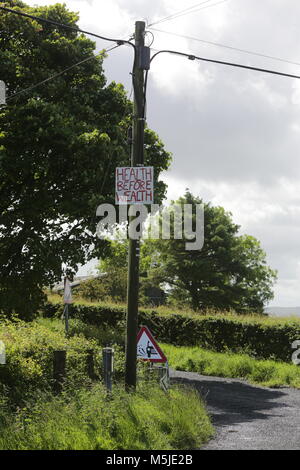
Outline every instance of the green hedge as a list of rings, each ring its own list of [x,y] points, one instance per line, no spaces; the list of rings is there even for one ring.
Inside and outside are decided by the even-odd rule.
[[[100,370],[100,348],[95,340],[88,340],[82,336],[74,336],[68,339],[64,335],[63,326],[59,329],[51,329],[46,325],[35,322],[27,323],[20,321],[16,322],[0,321],[0,339],[4,342],[6,350],[6,365],[0,365],[0,406],[3,398],[12,404],[19,404],[25,402],[39,392],[51,390],[53,371],[53,350],[67,350],[66,369],[67,375],[66,386],[71,387],[83,384],[85,382],[89,383],[86,361],[88,350],[93,349],[95,353],[95,362],[96,370]]]
[[[246,321],[220,316],[195,316],[191,317],[181,314],[160,315],[156,311],[139,310],[139,324],[148,326],[159,341],[180,346],[189,346],[196,345],[219,352],[227,351],[238,352],[243,352],[262,359],[272,359],[290,362],[292,353],[291,343],[295,340],[300,340],[300,321],[274,322],[260,321],[256,319]],[[125,318],[125,308],[101,304],[93,306],[73,304],[71,308],[71,318],[75,317],[103,328],[112,327]],[[62,315],[62,306],[58,304],[48,304],[45,308],[45,316]]]

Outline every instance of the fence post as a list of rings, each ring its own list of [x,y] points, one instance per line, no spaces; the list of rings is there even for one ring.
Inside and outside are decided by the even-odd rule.
[[[106,347],[108,348],[103,348],[102,352],[103,362],[103,370],[104,382],[107,390],[110,392],[112,391],[112,382],[113,368],[114,350],[115,349],[111,348]]]
[[[60,393],[62,390],[63,383],[65,379],[66,375],[66,351],[64,350],[56,350],[55,352],[54,350],[53,361],[53,388],[55,393]]]
[[[86,351],[87,353],[86,361],[87,369],[87,373],[89,378],[93,380],[96,378],[95,372],[94,369],[94,350],[92,349]]]

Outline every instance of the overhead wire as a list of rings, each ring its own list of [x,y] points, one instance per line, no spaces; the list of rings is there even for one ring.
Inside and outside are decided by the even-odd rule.
[[[14,14],[44,23],[53,25],[62,28],[76,32],[80,32],[100,39],[116,43],[118,45],[108,50],[111,50],[118,46],[125,44],[130,45],[134,50],[134,65],[136,61],[136,47],[130,40],[132,37],[128,40],[124,39],[117,39],[111,38],[88,31],[62,23],[56,21],[33,15],[17,10],[1,6],[0,5],[0,10],[10,13]],[[15,94],[8,98],[9,99],[13,98],[18,94],[22,92],[28,91],[58,76],[76,66],[86,61],[91,59],[93,57],[82,60],[82,62],[75,64],[69,68],[34,85]],[[134,77],[132,76],[133,88],[134,86]]]
[[[42,22],[56,26],[76,32],[80,32],[100,39],[108,41],[117,43],[118,45],[127,44],[131,45],[135,50],[135,45],[128,40],[120,39],[116,39],[110,38],[88,31],[62,23],[52,20],[22,12],[18,10],[12,9],[6,7],[0,6],[0,10],[2,10],[11,13],[38,21]]]
[[[205,0],[205,1],[188,8],[163,18],[149,24],[148,27],[163,23],[163,22],[170,21],[189,14],[197,12],[201,10],[213,7],[226,2],[230,0],[222,0],[210,5],[202,6],[203,5],[213,0]]]
[[[291,74],[280,72],[274,70],[256,67],[246,65],[237,63],[223,61],[205,58],[193,54],[180,52],[181,51],[169,50],[160,50],[155,53],[151,58],[150,63],[161,53],[168,53],[180,56],[186,57],[191,60],[198,60],[222,65],[234,67],[251,70],[259,72],[267,73],[291,78],[300,79],[300,75]]]
[[[155,28],[150,27],[152,30],[158,32],[178,37],[199,42],[206,44],[211,45],[236,51],[247,54],[261,57],[295,65],[300,65],[300,62],[297,62],[282,58],[261,53],[231,46],[211,41],[205,40],[191,36],[162,30]]]
[[[117,43],[116,47],[124,44],[128,44],[134,48],[134,59],[132,77],[133,88],[136,96],[136,90],[134,73],[134,69],[137,59],[136,46],[128,40],[107,38],[107,37],[67,25],[51,20],[39,17],[15,10],[0,6],[0,9],[5,11],[39,21],[47,23],[74,31],[86,34],[105,40]],[[150,64],[158,54],[164,53],[168,53],[186,57],[192,60],[199,60],[212,63],[234,67],[235,67],[282,76],[293,78],[300,79],[300,76],[293,74],[289,74],[268,69],[254,67],[236,63],[210,59],[178,51],[170,50],[160,50],[153,55],[150,61]],[[149,27],[153,26],[162,22],[176,18],[196,11],[223,3],[229,0],[225,0],[209,5],[203,6],[204,3],[209,3],[210,0],[204,0],[206,1],[188,8],[150,24]],[[145,115],[146,99],[146,93],[148,77],[148,71],[146,71],[143,98],[143,105],[144,113]],[[24,92],[50,80],[70,69],[70,67],[64,71],[62,71],[35,85],[22,91]],[[11,98],[22,92],[21,91],[9,98]],[[81,62],[81,63],[89,59],[89,58]],[[75,66],[80,64],[74,64]]]
[[[75,27],[44,18],[29,14],[2,6],[0,6],[0,10],[1,10],[34,20],[42,22],[63,28],[71,31],[78,32],[85,34],[104,40],[117,43],[115,44],[117,45],[105,51],[108,52],[122,45],[127,44],[134,48],[134,63],[133,67],[135,66],[137,58],[136,47],[130,40],[109,38],[98,34]],[[71,69],[95,57],[91,56],[73,65],[62,71],[57,73],[38,83],[16,93],[7,99],[11,99],[23,92],[29,91],[61,75]],[[133,87],[135,90],[135,82],[133,72],[132,74],[132,81]],[[111,162],[112,156],[111,156],[108,163],[108,169]],[[102,189],[105,182],[102,182]]]
[[[9,101],[19,95],[23,93],[25,93],[34,89],[64,74],[74,68],[86,62],[95,58],[96,56],[93,55],[76,63],[69,67],[55,74],[54,74],[47,78],[39,82],[19,91],[9,96],[5,101]],[[106,52],[110,52],[110,51],[116,48],[120,47],[120,45],[117,45],[103,51]]]
[[[148,25],[148,27],[153,26],[151,25],[156,25],[160,23],[168,20],[171,19],[179,14],[193,9],[211,1],[212,0],[206,0],[192,6],[182,10],[176,12],[160,19]]]

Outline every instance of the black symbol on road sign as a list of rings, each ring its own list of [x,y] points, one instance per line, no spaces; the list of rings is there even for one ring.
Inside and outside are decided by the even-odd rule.
[[[137,337],[137,355],[139,359],[156,363],[157,362],[168,362],[165,356],[149,330],[148,328],[143,326],[140,330]]]
[[[142,345],[139,345],[138,348],[138,354],[142,356],[148,355],[146,356],[149,358],[151,358],[151,356],[158,355],[158,354],[155,348],[150,343],[150,341],[147,341],[146,351]]]
[[[146,353],[143,347],[139,345],[138,348],[138,354],[142,356],[144,356]]]
[[[149,340],[147,343],[146,351],[148,358],[151,358],[151,355],[157,355],[157,353],[155,349],[152,345],[151,346]]]

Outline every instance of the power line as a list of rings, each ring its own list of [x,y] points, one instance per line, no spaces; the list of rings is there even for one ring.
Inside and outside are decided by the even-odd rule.
[[[59,72],[37,83],[19,91],[9,96],[6,101],[8,101],[23,93],[30,91],[43,84],[44,84],[49,81],[58,77],[81,64],[95,58],[95,56],[91,56]],[[105,50],[105,52],[108,52],[118,47],[120,47],[121,46],[117,45],[109,49]]]
[[[21,16],[56,26],[70,30],[78,33],[79,32],[107,41],[114,42],[119,46],[124,44],[128,44],[133,48],[134,52],[134,65],[136,62],[137,56],[136,47],[130,40],[120,39],[107,38],[107,37],[83,30],[77,27],[75,27],[44,18],[32,15],[19,11],[1,6],[0,5],[0,10],[1,10]],[[32,87],[27,87],[29,88],[22,91],[27,91]],[[132,75],[133,81],[133,88],[134,86],[134,78]],[[41,83],[34,85],[35,86],[41,85]],[[55,77],[49,77],[49,80],[53,78]],[[79,65],[78,63],[73,66]],[[12,98],[13,96],[9,97]],[[48,79],[45,80],[48,81]]]
[[[75,32],[79,32],[108,41],[117,43],[119,45],[125,44],[129,44],[131,46],[135,49],[135,45],[129,41],[127,41],[129,40],[108,38],[88,31],[83,30],[79,28],[68,25],[44,18],[28,14],[23,12],[8,8],[0,6],[1,10],[15,14],[35,20],[70,30]]]
[[[161,29],[151,28],[154,32],[155,31],[162,33],[195,41],[211,45],[228,49],[248,54],[270,59],[287,63],[294,65],[300,65],[300,63],[277,57],[268,55],[261,53],[235,47],[223,44],[197,38],[190,36],[172,32],[160,30]]]
[[[174,54],[180,56],[186,57],[190,60],[198,60],[217,64],[246,69],[266,73],[293,78],[300,79],[300,76],[292,74],[289,74],[268,69],[261,68],[243,65],[243,64],[234,63],[210,59],[205,58],[191,54],[181,52],[172,50],[160,50],[155,53],[151,58],[150,62],[152,62],[155,57],[162,53],[167,53]]]
[[[167,20],[173,18],[173,17],[178,15],[189,10],[191,10],[197,7],[206,3],[210,2],[212,0],[206,0],[197,4],[185,9],[178,12],[172,14],[166,17],[160,19],[155,22],[151,23],[148,27],[158,24]]]
[[[179,17],[184,16],[191,13],[197,12],[204,9],[213,7],[220,4],[227,2],[229,0],[222,0],[216,3],[210,5],[202,6],[200,5],[204,5],[204,4],[209,2],[212,0],[205,0],[205,1],[188,8],[163,18],[159,20],[148,25],[148,27],[149,27],[168,21],[179,18]],[[198,7],[200,8],[195,8]]]
[[[282,76],[290,78],[300,79],[300,76],[292,74],[289,74],[268,69],[259,68],[236,63],[222,61],[210,59],[205,58],[191,54],[181,52],[172,50],[160,50],[155,53],[151,58],[150,63],[161,53],[168,53],[180,56],[186,57],[190,60],[198,60],[217,64],[246,69],[254,71]],[[144,92],[144,110],[146,107],[146,99],[148,79],[148,74],[149,70],[147,70],[145,75]],[[154,51],[156,50],[152,49]]]

